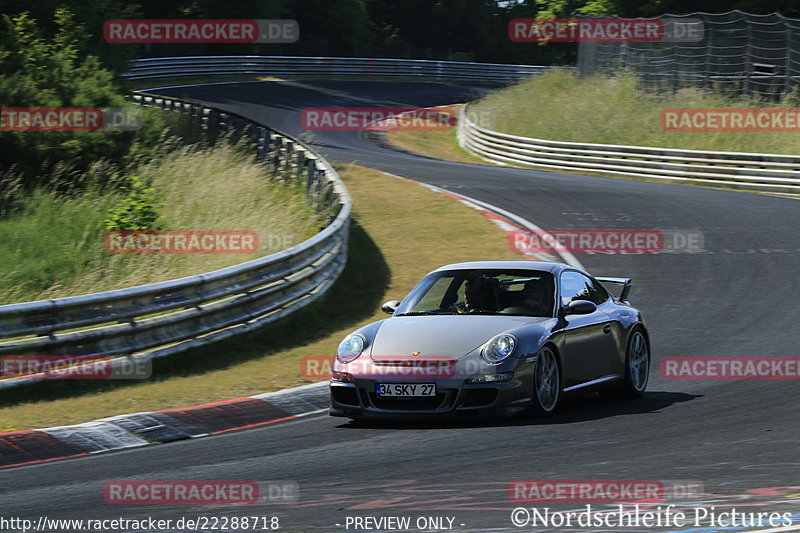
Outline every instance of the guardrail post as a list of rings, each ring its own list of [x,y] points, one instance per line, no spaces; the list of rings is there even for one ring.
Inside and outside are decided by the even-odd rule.
[[[300,146],[296,146],[295,155],[295,160],[293,177],[293,181],[297,183],[301,181],[300,179],[304,170],[306,166],[306,158],[308,153],[305,148]]]
[[[295,183],[299,172],[300,151],[302,147],[296,143],[290,141],[289,152],[287,155],[288,161],[288,165],[287,182]]]
[[[310,204],[316,209],[318,209],[319,191],[324,174],[324,170],[320,168],[319,162],[315,160],[311,162],[308,168],[307,181],[306,187],[307,193],[307,198]]]
[[[285,181],[285,174],[287,170],[288,164],[288,143],[285,137],[282,137],[281,136],[277,154],[278,158],[278,163],[277,167],[278,173],[282,181]]]
[[[304,179],[306,188],[306,195],[308,199],[308,194],[309,188],[312,182],[313,174],[317,168],[317,158],[310,154],[306,154],[305,171],[305,175]],[[303,176],[299,176],[298,179],[303,179]]]
[[[210,110],[205,117],[206,131],[208,135],[210,142],[213,144],[222,130],[220,123],[221,123],[221,113],[215,110]]]
[[[285,145],[285,138],[279,135],[273,134],[271,146],[270,159],[272,169],[272,178],[277,179],[285,169],[285,154],[286,150]]]
[[[184,108],[188,113],[192,120],[202,129],[203,127],[203,118],[204,116],[203,111],[200,107],[195,105],[188,106],[188,110],[185,106]]]
[[[219,129],[220,133],[224,134],[230,131],[230,121],[229,123],[230,117],[225,113],[221,111],[218,115],[218,120],[217,125]]]
[[[266,129],[262,128],[258,128],[257,151],[257,160],[263,161],[267,158],[269,149],[269,135]]]

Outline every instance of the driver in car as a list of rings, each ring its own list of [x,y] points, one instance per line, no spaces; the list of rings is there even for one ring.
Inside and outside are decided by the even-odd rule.
[[[530,280],[524,284],[522,292],[522,299],[518,304],[531,310],[534,315],[541,316],[547,316],[550,311],[547,307],[544,286],[541,280]]]
[[[481,277],[472,280],[468,280],[465,286],[465,310],[460,312],[468,312],[483,311],[496,312],[499,308],[496,290],[497,281],[495,278]]]

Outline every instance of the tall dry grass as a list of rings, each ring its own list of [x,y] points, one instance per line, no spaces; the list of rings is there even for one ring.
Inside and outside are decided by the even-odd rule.
[[[178,278],[228,266],[274,252],[308,238],[318,230],[319,222],[314,212],[306,203],[301,187],[268,181],[268,170],[240,147],[221,142],[213,146],[192,145],[182,147],[140,165],[131,172],[151,182],[158,192],[164,205],[161,212],[164,230],[243,230],[259,232],[260,251],[255,254],[168,254],[150,255],[109,254],[105,251],[103,222],[110,208],[120,200],[121,194],[115,189],[88,185],[70,195],[37,189],[17,202],[17,208],[0,219],[0,241],[4,249],[0,256],[0,304],[90,293]]]

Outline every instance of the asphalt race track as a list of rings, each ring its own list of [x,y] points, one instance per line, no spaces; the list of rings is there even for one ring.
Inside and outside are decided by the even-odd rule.
[[[279,516],[281,531],[345,531],[347,517],[383,516],[450,517],[456,530],[544,530],[514,527],[509,516],[517,504],[508,498],[509,481],[527,479],[609,479],[688,480],[703,483],[703,495],[685,504],[800,513],[800,408],[797,381],[672,381],[659,378],[658,359],[667,356],[797,356],[800,334],[800,237],[800,204],[796,199],[665,184],[454,163],[394,151],[375,145],[358,132],[315,133],[314,141],[330,160],[357,163],[454,191],[499,206],[544,228],[640,228],[702,230],[706,249],[702,252],[631,255],[576,254],[584,267],[595,275],[630,276],[635,280],[630,300],[644,312],[652,335],[653,360],[649,390],[640,401],[602,400],[595,396],[570,401],[548,420],[515,420],[489,423],[359,426],[320,414],[281,424],[222,435],[121,452],[8,469],[0,474],[3,516],[73,518],[232,516]],[[306,81],[244,83],[161,89],[160,94],[192,98],[246,115],[292,135],[300,134],[299,111],[306,107],[343,106],[427,106],[470,100],[491,87],[427,83]],[[300,501],[286,504],[262,502],[247,506],[109,505],[102,498],[103,482],[124,479],[206,479],[293,480],[300,484]],[[420,276],[437,265],[420,265]],[[397,209],[414,209],[398,199]]]

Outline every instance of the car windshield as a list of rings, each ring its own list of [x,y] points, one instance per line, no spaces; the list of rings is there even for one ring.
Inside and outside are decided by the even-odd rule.
[[[475,314],[534,316],[552,317],[553,313],[555,288],[552,273],[532,270],[478,269],[459,270],[437,271],[426,276],[411,292],[397,309],[395,316]]]

